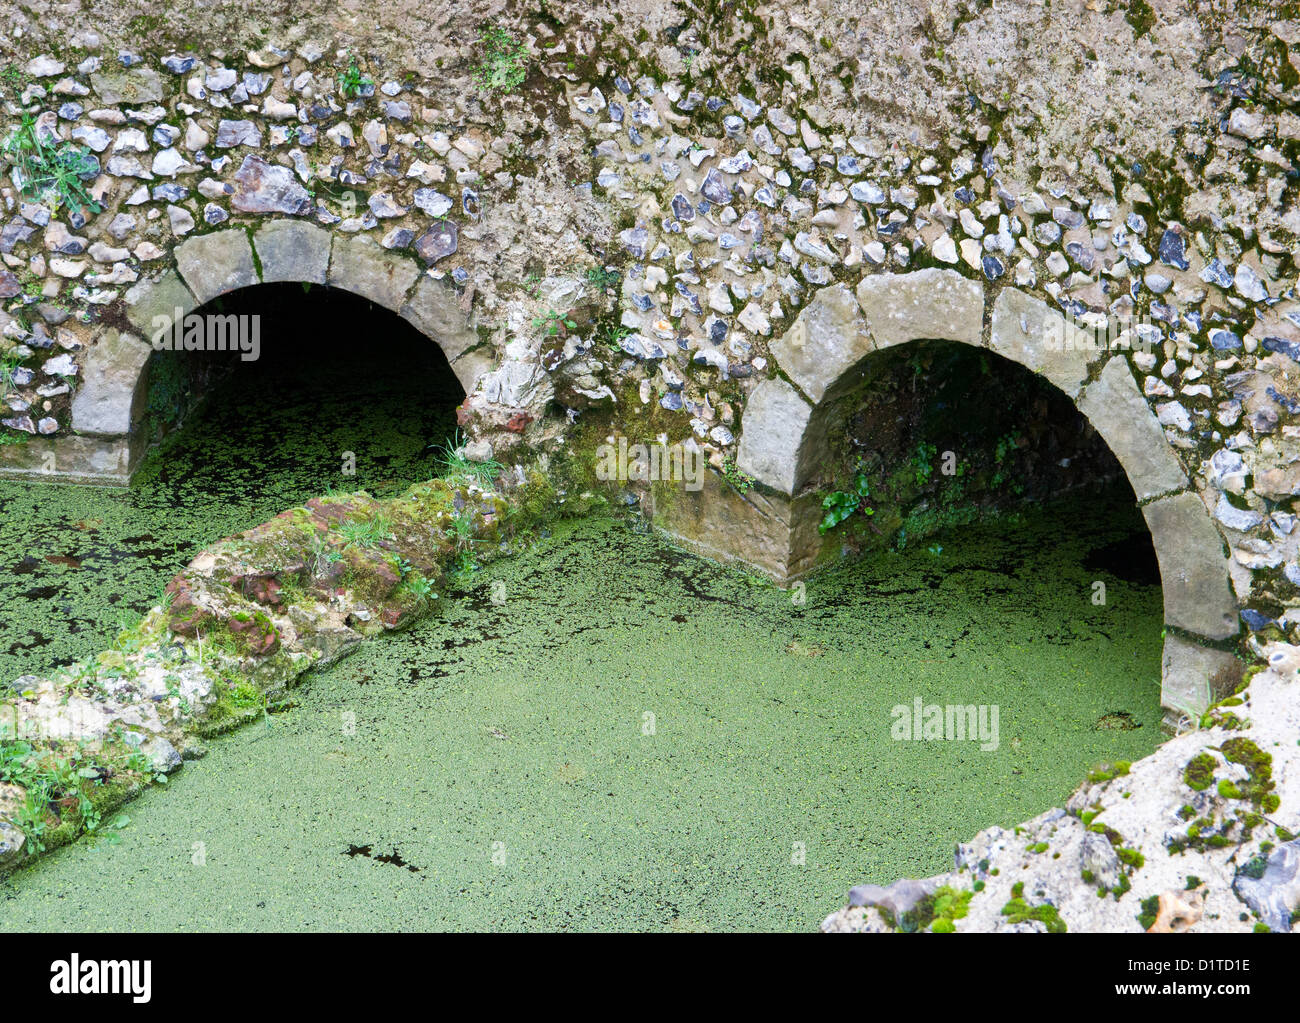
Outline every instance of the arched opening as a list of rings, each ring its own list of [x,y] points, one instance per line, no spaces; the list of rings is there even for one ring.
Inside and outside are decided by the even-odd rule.
[[[727,498],[726,488],[713,488],[722,501],[696,501],[654,511],[662,527],[695,549],[750,565],[781,582],[790,583],[817,567],[825,549],[818,528],[825,510],[812,482],[826,451],[838,400],[860,386],[864,370],[883,351],[923,339],[940,338],[1000,354],[1049,381],[1078,408],[1119,462],[1149,529],[1159,564],[1166,631],[1162,668],[1162,702],[1177,727],[1193,720],[1240,678],[1241,665],[1228,647],[1240,632],[1237,603],[1230,584],[1224,540],[1134,378],[1127,349],[1141,340],[1126,332],[1104,345],[1043,301],[1005,286],[990,303],[982,285],[953,271],[928,269],[906,274],[879,274],[864,278],[854,293],[842,284],[820,290],[785,333],[770,344],[777,374],[759,383],[746,402],[735,468],[757,484],[753,497]],[[724,511],[712,515],[705,503]]]
[[[126,489],[0,483],[0,549],[13,553],[0,572],[0,609],[11,606],[20,625],[0,648],[0,670],[11,678],[106,647],[124,626],[156,604],[165,581],[208,544],[259,524],[321,493],[363,490],[385,497],[438,473],[438,447],[455,431],[455,409],[465,394],[438,344],[386,308],[346,291],[318,285],[281,283],[246,287],[213,299],[194,312],[225,317],[227,351],[152,351],[139,386],[141,440],[153,443]],[[239,318],[257,317],[257,359],[240,359]]]
[[[150,356],[142,431],[154,445],[135,474],[136,485],[169,490],[177,501],[216,499],[268,508],[269,514],[329,489],[367,489],[380,496],[394,493],[434,473],[434,450],[455,432],[455,409],[465,394],[440,347],[399,316],[366,299],[334,287],[279,282],[245,288],[216,297],[185,316],[183,333],[167,335]]]
[[[1132,555],[1126,570],[1135,578],[1158,586],[1159,572],[1150,535],[1123,467],[1090,423],[1065,394],[1042,377],[993,351],[955,342],[921,340],[871,354],[819,409],[818,451],[806,452],[814,468],[803,487],[817,496],[821,563],[846,553],[906,549],[962,527],[1044,512],[1075,524],[1090,517],[1123,534],[1123,543]]]
[[[807,514],[819,515],[808,560],[818,568],[808,582],[850,604],[864,603],[896,618],[898,632],[912,637],[911,665],[900,665],[898,703],[932,702],[1002,707],[1004,730],[1020,719],[1058,720],[1064,735],[1098,728],[1146,728],[1149,748],[1158,740],[1163,618],[1159,567],[1149,528],[1120,461],[1072,400],[1045,378],[990,350],[950,341],[921,340],[884,349],[865,358],[820,407],[816,447],[808,451],[810,470],[800,497]],[[857,569],[844,564],[846,557],[870,563]]]

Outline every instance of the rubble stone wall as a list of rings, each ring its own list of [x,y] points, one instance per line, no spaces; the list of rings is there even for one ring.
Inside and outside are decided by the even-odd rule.
[[[389,3],[377,9],[348,1],[286,5],[81,3],[31,5],[0,12],[0,78],[8,156],[0,231],[0,357],[3,361],[0,470],[120,482],[139,458],[153,317],[267,280],[342,286],[399,313],[441,345],[468,395],[459,419],[486,455],[557,451],[586,416],[632,435],[651,415],[670,441],[698,444],[714,471],[701,494],[648,507],[658,524],[704,552],[745,562],[784,582],[807,570],[817,503],[807,484],[824,450],[825,408],[851,391],[874,351],[935,337],[991,349],[1039,373],[1070,397],[1124,465],[1157,545],[1166,605],[1164,704],[1190,724],[1224,688],[1238,652],[1252,654],[1293,629],[1300,562],[1294,503],[1300,492],[1300,305],[1296,301],[1300,16],[1292,3],[1065,2],[693,3]]]

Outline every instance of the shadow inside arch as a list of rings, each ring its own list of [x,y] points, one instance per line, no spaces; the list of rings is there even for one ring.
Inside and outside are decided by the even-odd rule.
[[[439,345],[391,310],[340,288],[294,283],[249,286],[214,298],[185,317],[183,329],[157,341],[145,367],[140,429],[150,446],[134,477],[238,497],[240,492],[274,490],[282,507],[289,507],[327,489],[396,492],[435,473],[433,445],[440,445],[455,432],[455,409],[466,396]]]
[[[840,381],[833,392],[814,409],[800,445],[800,495],[816,494],[822,561],[847,550],[902,549],[945,531],[1071,501],[1096,506],[1098,515],[1115,516],[1121,508],[1135,524],[1135,573],[1156,580],[1155,555],[1124,467],[1071,398],[1036,373],[994,352],[953,341],[921,340],[873,352]]]

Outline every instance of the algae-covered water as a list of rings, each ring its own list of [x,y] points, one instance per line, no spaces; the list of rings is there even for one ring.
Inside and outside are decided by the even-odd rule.
[[[615,518],[564,524],[528,551],[492,565],[410,632],[372,641],[343,663],[305,679],[290,710],[211,742],[209,754],[129,806],[119,844],[77,842],[0,881],[0,929],[810,929],[856,883],[935,873],[949,866],[952,846],[992,823],[1012,824],[1063,800],[1094,762],[1142,757],[1159,742],[1160,597],[1149,544],[1130,493],[1127,502],[1082,501],[940,536],[924,549],[846,563],[789,593],[687,555]],[[450,434],[461,393],[436,350],[393,323],[377,336],[370,308],[350,322],[346,299],[325,292],[305,315],[289,301],[264,307],[263,358],[218,387],[123,492],[0,481],[0,683],[96,652],[156,601],[164,583],[202,547],[331,488],[391,494],[435,472],[434,445]],[[921,704],[997,706],[996,750],[969,740],[895,740],[893,709]],[[1106,582],[1106,604],[1093,604],[1094,581]],[[357,474],[341,473],[351,451]]]
[[[120,845],[77,843],[0,882],[0,920],[6,930],[177,929],[811,929],[857,883],[946,870],[954,843],[993,823],[1009,825],[1062,801],[1097,760],[1145,756],[1159,741],[1160,599],[1150,577],[1137,513],[1093,506],[1048,509],[1022,521],[944,535],[939,553],[919,549],[844,565],[809,582],[803,599],[675,551],[663,542],[608,518],[563,526],[529,552],[493,565],[468,592],[444,598],[441,613],[404,634],[375,640],[346,661],[306,679],[293,709],[213,742],[208,755],[132,805]],[[907,741],[891,739],[892,707],[922,703],[998,706],[997,750],[966,740]],[[1106,605],[1092,604],[1093,581],[1106,581]]]
[[[454,407],[464,397],[439,350],[402,321],[380,309],[368,323],[386,323],[384,358],[366,360],[363,351],[374,343],[374,327],[362,338],[346,333],[349,316],[372,316],[373,306],[345,293],[315,288],[309,302],[251,304],[263,318],[261,359],[238,367],[144,463],[128,491],[0,480],[0,685],[25,672],[40,672],[107,647],[113,636],[158,601],[164,583],[207,544],[260,523],[330,488],[389,496],[436,473],[436,450],[455,428]],[[246,295],[285,299],[286,288],[251,289]],[[256,299],[237,296],[223,311],[239,314]],[[300,287],[291,284],[286,296],[304,299]],[[154,360],[187,357],[177,353],[156,353]]]

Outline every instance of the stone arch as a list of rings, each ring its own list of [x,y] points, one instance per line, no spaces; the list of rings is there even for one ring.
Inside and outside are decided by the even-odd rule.
[[[836,400],[852,393],[862,379],[866,362],[881,350],[920,339],[948,340],[990,350],[1039,374],[1068,396],[1107,444],[1128,477],[1148,525],[1159,561],[1167,629],[1162,674],[1162,703],[1176,713],[1199,714],[1211,703],[1211,690],[1226,683],[1215,675],[1235,670],[1235,658],[1211,646],[1239,635],[1238,610],[1230,583],[1224,541],[1137,386],[1125,355],[1093,348],[1093,338],[1042,301],[1009,286],[1000,289],[990,303],[983,284],[949,269],[924,269],[909,273],[868,275],[853,292],[842,283],[821,290],[770,348],[778,374],[757,385],[745,408],[736,466],[763,485],[761,498],[751,504],[750,529],[764,531],[765,541],[738,556],[785,583],[813,567],[819,506],[806,491],[826,442],[829,411]],[[711,553],[729,555],[717,542],[726,534],[713,532]]]
[[[55,440],[54,444],[103,452],[97,460],[88,463],[80,449],[70,453],[79,470],[66,475],[125,484],[144,450],[138,429],[144,410],[151,337],[155,318],[187,314],[221,295],[263,283],[296,282],[330,286],[359,295],[399,315],[441,348],[467,395],[495,360],[478,346],[480,339],[449,283],[429,277],[413,260],[392,254],[364,236],[338,234],[304,221],[280,219],[263,222],[252,229],[230,228],[188,238],[174,247],[175,268],[135,285],[125,294],[125,322],[101,331],[86,354],[84,382],[72,404],[73,435]]]

